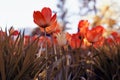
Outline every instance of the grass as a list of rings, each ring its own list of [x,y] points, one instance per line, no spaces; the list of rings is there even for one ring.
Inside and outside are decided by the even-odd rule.
[[[101,47],[98,47],[96,48],[92,46],[88,47],[85,49],[81,48],[75,49],[70,49],[68,45],[66,45],[66,48],[59,46],[52,45],[52,47],[49,47],[49,45],[47,45],[47,56],[48,58],[46,60],[46,49],[42,48],[39,46],[38,47],[39,37],[34,40],[29,39],[29,44],[28,42],[25,46],[24,43],[24,32],[19,34],[15,40],[13,40],[13,36],[11,34],[7,34],[7,32],[4,33],[6,34],[0,34],[0,80],[46,80],[120,80],[120,44],[114,43],[110,45],[111,44],[105,44]],[[38,54],[39,53],[42,55],[37,56]],[[47,67],[46,65],[47,63]]]

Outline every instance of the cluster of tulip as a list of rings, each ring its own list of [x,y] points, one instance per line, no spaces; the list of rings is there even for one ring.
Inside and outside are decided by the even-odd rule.
[[[120,79],[113,79],[114,77],[119,75],[119,61],[120,53],[119,55],[120,47],[119,49],[120,39],[120,34],[116,31],[110,31],[108,32],[103,26],[99,25],[94,27],[90,29],[89,27],[90,25],[88,21],[89,20],[83,20],[79,21],[78,25],[78,29],[77,33],[71,34],[67,32],[64,31],[62,26],[61,25],[57,20],[57,16],[56,14],[52,15],[52,12],[50,8],[46,7],[45,7],[40,11],[34,11],[33,15],[34,23],[38,25],[38,28],[41,34],[27,35],[17,30],[13,30],[15,29],[10,27],[9,32],[0,30],[0,58],[1,62],[0,67],[0,79],[5,80],[5,78],[8,80],[31,80],[30,78],[34,79],[34,80],[38,77],[44,78],[43,80],[45,80],[45,78],[51,78],[47,80],[54,80],[52,79],[59,80],[77,80],[81,80],[82,77],[87,78],[83,80],[93,80],[93,77],[98,79],[94,79],[94,80],[98,80],[99,77],[100,79],[101,80],[120,80]],[[101,74],[97,73],[101,71]],[[105,79],[102,79],[104,75]],[[26,75],[27,77],[29,79],[26,79]],[[92,79],[88,78],[92,77]],[[94,73],[95,75],[92,74]],[[113,78],[110,77],[112,76]]]
[[[32,36],[28,35],[25,35],[24,38],[24,44],[30,43],[29,42],[29,40],[34,40],[39,37],[39,44],[42,44],[46,42],[46,40],[48,44],[51,45],[54,43],[55,44],[61,46],[69,45],[72,49],[79,48],[81,47],[84,48],[92,45],[96,47],[102,46],[104,43],[108,43],[110,44],[114,42],[119,43],[120,43],[120,36],[117,32],[113,31],[110,32],[108,36],[108,34],[106,30],[105,30],[103,26],[100,25],[98,26],[93,27],[95,28],[89,29],[89,24],[88,20],[83,20],[79,21],[78,28],[78,32],[73,34],[69,34],[68,32],[63,31],[61,26],[57,21],[57,17],[56,12],[53,16],[52,13],[52,12],[50,8],[46,7],[45,7],[40,11],[34,11],[33,15],[34,23],[37,24],[40,30],[40,31],[44,33],[45,34],[41,36],[37,35]],[[16,30],[11,29],[10,32],[11,35],[15,37],[19,35],[19,32]],[[0,35],[2,35],[6,32],[0,31]],[[49,36],[46,35],[48,34]]]
[[[93,45],[93,46],[97,47],[101,46],[105,43],[111,43],[115,42],[120,43],[120,36],[117,32],[113,31],[111,31],[108,35],[107,30],[103,29],[105,28],[103,27],[99,25],[100,26],[95,26],[94,28],[90,29],[89,28],[89,24],[88,20],[83,20],[79,21],[78,28],[78,32],[74,34],[70,34],[67,32],[63,32],[61,27],[59,23],[58,23],[56,19],[56,15],[55,13],[52,17],[52,12],[50,8],[45,7],[40,11],[42,12],[38,11],[34,11],[33,16],[35,24],[37,24],[39,26],[40,30],[41,31],[47,34],[51,35],[55,43],[61,46],[63,46],[67,44],[73,49],[81,47],[85,48],[85,47]]]

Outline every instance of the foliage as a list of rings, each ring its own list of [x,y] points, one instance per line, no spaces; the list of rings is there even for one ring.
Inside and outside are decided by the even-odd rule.
[[[119,49],[120,45],[120,44],[112,44],[111,46],[107,45],[106,45],[101,48],[97,49],[93,49],[94,51],[92,52],[96,55],[93,60],[94,62],[93,66],[94,70],[93,73],[94,73],[96,78],[94,79],[105,80],[119,80],[120,78],[120,47]]]
[[[46,63],[46,59],[43,57],[41,57],[37,58],[36,55],[38,51],[39,47],[38,49],[37,43],[38,45],[38,41],[37,39],[33,41],[29,41],[31,42],[25,46],[24,45],[24,33],[22,34],[18,34],[18,35],[15,41],[13,41],[13,36],[12,34],[8,35],[6,31],[3,35],[1,32],[0,37],[0,62],[1,60],[0,65],[0,80],[30,80],[36,78],[38,74],[45,66],[44,64]]]
[[[27,35],[25,35],[24,32],[20,32],[11,27],[8,32],[7,29],[4,33],[4,31],[0,30],[0,62],[1,60],[0,67],[0,79],[3,80],[37,80],[35,79],[42,80],[93,80],[119,80],[120,78],[120,35],[118,32],[112,31],[108,33],[104,27],[100,25],[90,29],[89,28],[90,22],[89,24],[88,20],[83,20],[79,21],[78,26],[78,32],[73,34],[70,34],[64,31],[61,27],[57,20],[57,16],[56,14],[52,15],[52,12],[50,8],[46,7],[45,7],[40,11],[34,11],[33,16],[34,21],[38,26],[37,30],[38,29],[41,31],[36,34],[31,35],[33,36]]]

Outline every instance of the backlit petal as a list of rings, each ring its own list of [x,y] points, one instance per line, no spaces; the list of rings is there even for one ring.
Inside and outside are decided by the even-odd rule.
[[[40,25],[45,25],[46,22],[43,15],[42,15],[40,11],[34,11],[33,15],[34,21],[37,25],[42,26]]]
[[[43,15],[47,23],[49,23],[52,15],[52,12],[50,8],[44,7],[41,12]]]

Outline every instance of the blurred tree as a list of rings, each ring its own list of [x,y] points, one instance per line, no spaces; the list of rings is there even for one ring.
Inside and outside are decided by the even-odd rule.
[[[80,7],[79,5],[80,11],[80,15],[87,15],[87,14],[92,12],[93,14],[93,11],[95,15],[97,12],[96,4],[96,0],[79,0]]]
[[[101,0],[102,1],[96,0],[79,0],[80,10],[80,16],[86,16],[89,20],[89,17],[91,21],[92,19],[92,25],[90,26],[94,27],[99,25],[103,25],[108,29],[113,29],[118,30],[120,29],[120,25],[119,23],[120,19],[120,15],[119,11],[120,13],[119,6],[120,8],[119,1],[115,0],[105,0],[107,1]],[[101,3],[102,5],[99,4]]]
[[[62,25],[61,26],[63,27],[63,31],[68,28],[66,26],[68,22],[67,17],[68,10],[65,6],[66,2],[66,0],[58,0],[57,6],[58,10],[58,14],[57,12],[58,16],[58,18],[60,22]]]

